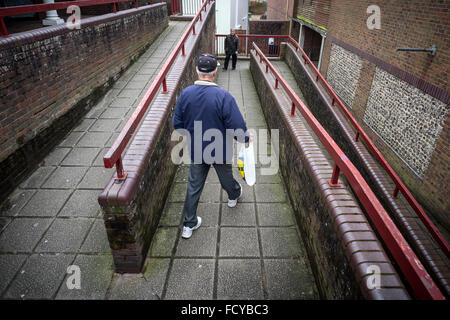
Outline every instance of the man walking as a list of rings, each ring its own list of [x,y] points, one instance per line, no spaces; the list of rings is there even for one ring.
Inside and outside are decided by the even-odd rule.
[[[232,58],[232,70],[235,70],[237,61],[237,56],[239,49],[239,39],[237,35],[235,34],[235,30],[231,29],[231,34],[227,35],[225,39],[225,52],[226,54],[224,66],[223,70],[227,70],[230,58],[230,55]]]
[[[251,140],[244,120],[233,97],[225,90],[219,87],[213,82],[216,76],[218,63],[214,55],[202,54],[197,61],[197,72],[199,79],[191,86],[184,89],[178,98],[173,119],[173,125],[175,129],[191,136],[188,143],[191,161],[189,171],[187,192],[184,207],[184,220],[182,238],[190,238],[193,230],[198,229],[203,221],[196,214],[197,207],[211,164],[217,172],[222,188],[228,193],[228,207],[235,207],[238,199],[242,194],[242,187],[233,177],[231,164],[233,155],[233,138],[241,142],[247,142]],[[215,133],[213,138],[211,133]]]

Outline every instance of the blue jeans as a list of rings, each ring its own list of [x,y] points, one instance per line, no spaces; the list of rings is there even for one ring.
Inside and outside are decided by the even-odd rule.
[[[191,164],[189,168],[189,172],[187,192],[184,207],[184,217],[185,215],[184,226],[192,228],[197,224],[197,215],[196,213],[199,201],[211,164]],[[233,200],[239,197],[240,193],[240,185],[233,177],[231,164],[213,164],[215,170],[219,178],[220,183],[222,187],[228,194],[228,198]]]

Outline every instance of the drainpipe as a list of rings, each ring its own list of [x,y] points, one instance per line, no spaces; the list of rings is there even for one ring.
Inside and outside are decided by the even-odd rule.
[[[319,73],[320,71],[322,60],[324,45],[326,36],[322,34],[321,33],[322,39],[321,44],[320,55],[318,65],[318,67]]]

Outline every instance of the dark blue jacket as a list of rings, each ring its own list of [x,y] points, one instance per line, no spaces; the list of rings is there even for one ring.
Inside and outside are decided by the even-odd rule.
[[[185,129],[190,133],[189,147],[191,159],[194,163],[231,163],[233,154],[233,137],[241,142],[248,141],[248,136],[246,124],[234,98],[230,93],[211,82],[201,81],[196,81],[194,85],[188,87],[183,90],[178,98],[175,108],[175,113],[173,119],[173,125],[175,129]],[[219,134],[224,138],[213,144]],[[233,134],[227,133],[227,129],[237,130]],[[204,155],[211,155],[215,161],[211,161],[211,157]],[[208,131],[205,137],[205,132],[209,129],[217,129]],[[195,148],[195,140],[199,147]],[[196,123],[197,130],[193,130]],[[199,129],[201,125],[201,132]]]

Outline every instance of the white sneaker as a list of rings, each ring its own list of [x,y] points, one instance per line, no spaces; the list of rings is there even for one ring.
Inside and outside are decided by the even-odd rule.
[[[228,199],[228,204],[227,202],[228,207],[232,208],[236,206],[237,204],[238,199],[242,196],[243,188],[242,190],[242,186],[239,182],[240,188],[240,194],[237,199],[232,200]]]
[[[198,215],[197,219],[198,219],[197,225],[191,228],[186,226],[183,227],[182,237],[186,239],[188,239],[192,236],[192,232],[200,227],[200,226],[202,222],[201,216],[200,218]]]

